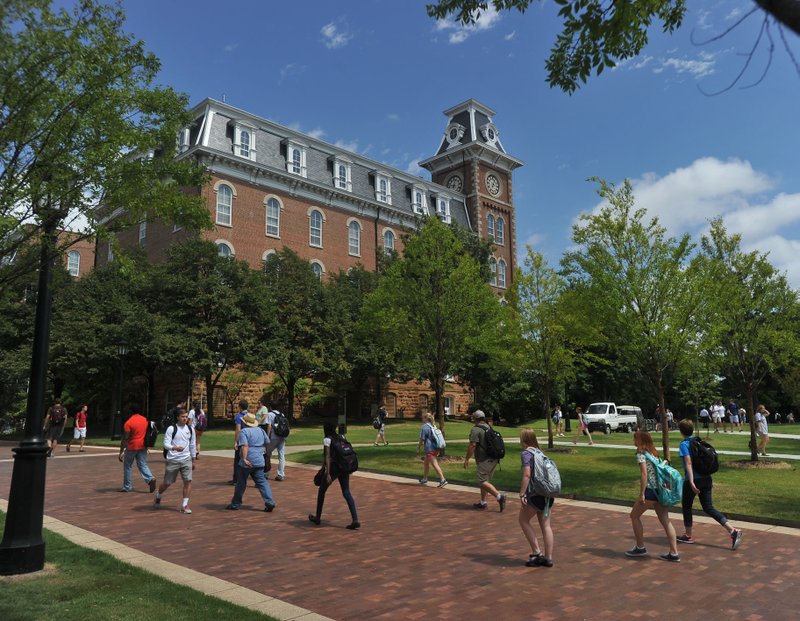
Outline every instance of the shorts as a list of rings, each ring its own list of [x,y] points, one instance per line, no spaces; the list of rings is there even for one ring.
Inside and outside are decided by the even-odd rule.
[[[645,491],[645,500],[650,501],[658,502],[658,498],[654,490],[650,488],[646,488]]]
[[[722,418],[721,416],[717,415],[713,415],[712,418],[713,422],[721,422]]]
[[[175,483],[179,471],[183,481],[190,482],[192,479],[192,461],[190,457],[182,460],[167,460],[166,465],[164,479],[163,483],[171,485],[171,484]]]
[[[439,453],[439,449],[435,449],[431,451],[426,451],[426,457],[430,458],[433,457],[438,457]]]
[[[77,439],[86,438],[86,434],[87,428],[85,427],[81,428],[75,427],[73,431],[73,438],[77,440]]]
[[[50,425],[46,433],[46,440],[56,441],[60,439],[63,433],[65,425],[65,421],[57,425],[50,424]]]
[[[733,424],[739,424],[739,416],[737,415],[731,415],[730,418],[730,422]]]
[[[498,460],[488,459],[486,460],[477,462],[477,478],[481,483],[490,481],[498,464]]]
[[[527,505],[539,511],[544,511],[546,500],[550,500],[549,501],[549,507],[553,506],[555,498],[551,497],[547,499],[543,496],[537,495],[527,497]]]

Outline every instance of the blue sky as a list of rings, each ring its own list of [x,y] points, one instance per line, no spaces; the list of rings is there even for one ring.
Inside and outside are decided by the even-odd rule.
[[[768,74],[758,86],[707,96],[733,82],[758,34],[762,19],[756,14],[722,40],[704,45],[697,44],[723,31],[754,6],[752,0],[691,1],[683,28],[671,36],[655,30],[643,55],[597,77],[571,96],[546,86],[544,63],[559,28],[553,1],[533,5],[525,14],[487,12],[477,28],[465,29],[426,17],[425,1],[361,0],[283,2],[252,0],[126,0],[127,31],[136,35],[163,61],[160,81],[188,94],[193,105],[210,96],[401,169],[430,178],[416,163],[434,154],[446,124],[442,111],[472,97],[494,109],[503,146],[526,165],[514,173],[519,254],[530,244],[555,264],[570,243],[571,226],[579,215],[599,206],[592,175],[617,183],[628,177],[635,185],[638,205],[657,215],[672,234],[690,232],[697,240],[713,216],[723,216],[729,231],[742,233],[745,249],[761,249],[800,288],[800,170],[797,154],[800,141],[800,78],[774,28],[775,53]],[[739,85],[746,86],[758,79],[768,59],[763,44]],[[785,34],[796,58],[800,58],[800,39],[789,31]]]

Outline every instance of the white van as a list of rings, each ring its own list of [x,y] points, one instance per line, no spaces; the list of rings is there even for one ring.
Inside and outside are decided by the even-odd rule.
[[[642,413],[640,407],[625,405],[617,406],[612,402],[598,402],[590,405],[584,415],[584,419],[590,431],[601,431],[606,434],[616,431],[632,432],[636,430],[642,417]]]

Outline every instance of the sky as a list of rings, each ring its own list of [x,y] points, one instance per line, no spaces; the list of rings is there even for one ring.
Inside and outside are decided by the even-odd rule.
[[[496,111],[494,120],[507,153],[525,162],[513,175],[518,255],[525,255],[526,244],[543,253],[552,266],[571,245],[571,232],[580,215],[600,208],[594,176],[616,184],[630,178],[638,206],[659,219],[671,235],[690,233],[697,242],[711,219],[720,215],[730,233],[741,233],[744,250],[761,250],[800,289],[800,73],[775,26],[761,34],[760,43],[738,85],[717,95],[735,80],[760,36],[763,13],[753,14],[724,37],[714,40],[755,7],[752,0],[690,1],[683,27],[669,36],[655,26],[643,54],[593,78],[571,96],[546,85],[544,63],[560,28],[553,0],[533,4],[525,14],[485,11],[476,27],[463,28],[450,21],[439,22],[427,16],[423,0],[304,0],[300,2],[257,0],[124,0],[128,31],[163,61],[159,81],[187,94],[193,106],[209,96],[426,179],[431,177],[417,163],[435,153],[447,122],[443,111],[472,97]],[[800,37],[788,31],[783,34],[794,58],[800,59]],[[776,46],[770,63],[768,34]]]

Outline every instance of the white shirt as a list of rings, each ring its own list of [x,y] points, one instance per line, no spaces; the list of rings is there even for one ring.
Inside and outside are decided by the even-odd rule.
[[[167,456],[167,460],[181,460],[194,458],[196,454],[196,435],[189,425],[182,425],[170,425],[165,433],[163,447],[168,450]],[[181,446],[184,448],[180,451],[172,450],[174,446]]]

